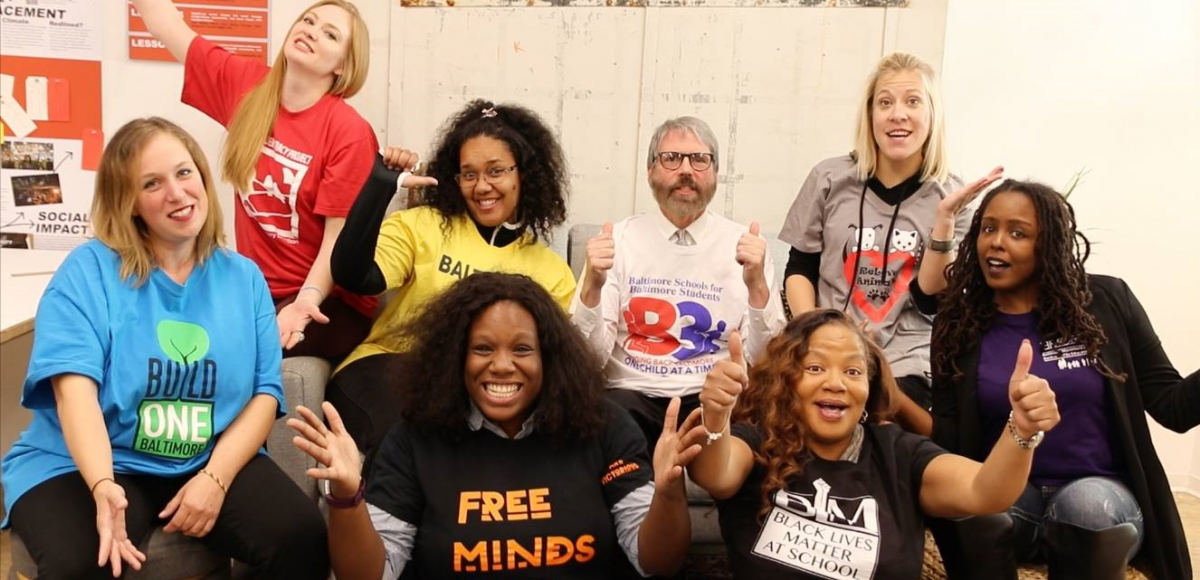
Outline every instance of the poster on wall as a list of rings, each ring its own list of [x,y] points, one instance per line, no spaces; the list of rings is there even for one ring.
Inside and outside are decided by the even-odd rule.
[[[0,0],[0,182],[0,247],[68,250],[92,238],[89,213],[93,194],[93,181],[103,147],[101,92],[101,54],[98,3],[91,0]]]
[[[269,0],[173,0],[187,23],[193,30],[234,54],[258,58],[268,65],[269,27]],[[128,2],[128,56],[129,60],[175,61],[165,45],[150,35],[144,22],[133,5]]]

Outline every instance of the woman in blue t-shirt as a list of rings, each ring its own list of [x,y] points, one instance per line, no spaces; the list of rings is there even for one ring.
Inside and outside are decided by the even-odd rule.
[[[1191,567],[1179,515],[1147,427],[1146,412],[1166,427],[1182,433],[1200,423],[1200,371],[1183,380],[1168,359],[1140,303],[1122,279],[1086,274],[1083,265],[1091,250],[1087,239],[1077,229],[1073,209],[1061,194],[1039,183],[1007,180],[985,196],[951,266],[933,334],[934,441],[956,453],[980,459],[1003,426],[1006,414],[1004,352],[1024,340],[1036,345],[1031,371],[1054,385],[1063,418],[1060,428],[1046,437],[1035,460],[1024,493],[1007,514],[934,525],[951,578],[1017,578],[1013,561],[1046,560],[1052,578],[1124,579],[1127,563],[1138,553],[1157,578],[1191,578]]]
[[[271,299],[262,273],[250,260],[224,249],[222,220],[208,164],[198,143],[177,125],[160,118],[145,118],[124,124],[105,149],[96,175],[92,219],[96,238],[71,251],[49,284],[38,306],[34,342],[21,403],[34,414],[30,425],[2,461],[7,520],[38,565],[38,578],[101,578],[119,576],[124,568],[140,569],[147,559],[142,547],[154,528],[194,537],[222,556],[247,562],[260,577],[324,579],[328,573],[324,523],[315,506],[262,451],[268,433],[283,404],[280,346]]]
[[[831,308],[802,313],[768,344],[764,358],[746,372],[738,335],[731,341],[731,358],[717,363],[707,377],[700,397],[703,413],[701,421],[710,442],[688,468],[691,478],[718,500],[719,520],[735,579],[779,578],[784,579],[846,578],[878,580],[917,578],[922,566],[925,516],[956,517],[1004,510],[1021,492],[1039,438],[1059,422],[1054,393],[1045,381],[1027,373],[1032,353],[1029,345],[1015,345],[1007,353],[1009,410],[1007,431],[992,438],[991,452],[982,463],[947,452],[920,435],[910,433],[891,423],[899,391],[883,352],[849,316]]]

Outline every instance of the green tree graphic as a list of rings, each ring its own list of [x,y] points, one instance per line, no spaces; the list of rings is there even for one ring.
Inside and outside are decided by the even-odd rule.
[[[199,360],[207,354],[210,345],[209,336],[203,327],[190,323],[168,320],[162,320],[157,327],[157,334],[160,346],[164,353],[171,359],[185,365],[192,361]]]

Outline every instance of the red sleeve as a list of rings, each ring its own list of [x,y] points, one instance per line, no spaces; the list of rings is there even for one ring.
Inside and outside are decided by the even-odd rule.
[[[185,63],[184,83],[180,101],[201,111],[224,126],[228,126],[233,113],[243,97],[270,70],[264,64],[252,59],[236,56],[201,36],[197,35],[189,47]]]
[[[343,109],[340,114],[344,120],[333,123],[338,129],[331,140],[314,204],[314,212],[325,217],[346,217],[354,201],[371,173],[379,146],[373,130],[367,122],[347,104],[341,102]]]

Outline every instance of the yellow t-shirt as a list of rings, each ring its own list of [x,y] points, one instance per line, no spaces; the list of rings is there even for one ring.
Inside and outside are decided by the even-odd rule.
[[[481,236],[468,215],[453,218],[449,229],[443,230],[442,215],[430,207],[419,207],[394,213],[382,222],[374,260],[381,268],[389,289],[397,290],[375,322],[366,340],[349,355],[337,370],[361,358],[375,354],[402,352],[404,348],[396,331],[419,313],[424,303],[461,279],[478,271],[486,271],[525,274],[543,286],[564,309],[568,307],[576,286],[572,271],[562,257],[543,244],[518,241],[503,247],[490,246]]]

